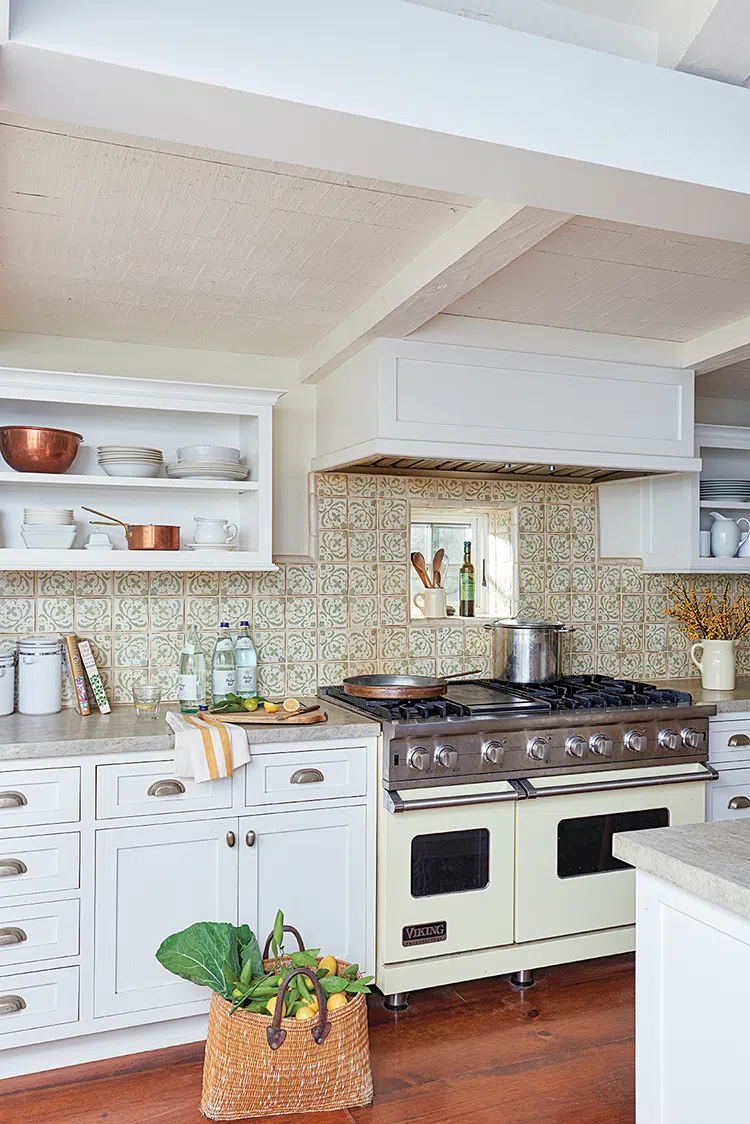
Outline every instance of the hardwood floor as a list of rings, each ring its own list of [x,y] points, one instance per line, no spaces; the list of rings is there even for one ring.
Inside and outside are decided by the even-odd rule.
[[[281,1124],[509,1124],[634,1124],[634,985],[632,956],[621,956],[539,971],[536,986],[525,992],[512,991],[505,976],[416,993],[408,1010],[396,1016],[382,1009],[382,997],[374,995],[371,1005],[371,1044],[376,1096],[372,1107],[335,1112],[270,1118]],[[0,1124],[196,1124],[204,1120],[198,1111],[201,1077],[202,1045],[196,1044],[0,1082]]]

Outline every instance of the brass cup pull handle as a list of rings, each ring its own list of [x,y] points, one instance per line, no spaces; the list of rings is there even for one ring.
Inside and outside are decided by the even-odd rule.
[[[4,858],[0,860],[0,877],[6,877],[19,876],[27,873],[28,868],[22,860],[13,858]]]
[[[24,794],[15,791],[0,792],[0,809],[13,808],[19,808],[27,805],[28,801]]]
[[[257,838],[256,831],[250,830],[246,833],[245,840],[247,847],[252,847],[255,845]]]
[[[0,946],[7,946],[20,944],[27,940],[27,935],[25,931],[18,927],[12,926],[0,928]]]
[[[322,783],[325,779],[324,775],[318,768],[303,768],[297,770],[290,776],[290,784],[299,784]]]
[[[15,995],[0,996],[0,1015],[5,1015],[19,1012],[26,1008],[26,1003],[22,996]]]
[[[153,797],[175,796],[184,794],[186,790],[184,785],[180,780],[174,779],[168,780],[159,780],[151,784],[147,791],[147,795]]]
[[[731,748],[746,747],[750,746],[750,738],[747,734],[733,734],[728,740],[728,747]]]
[[[750,808],[750,799],[745,796],[742,795],[733,797],[729,801],[727,807],[730,810],[741,810]]]

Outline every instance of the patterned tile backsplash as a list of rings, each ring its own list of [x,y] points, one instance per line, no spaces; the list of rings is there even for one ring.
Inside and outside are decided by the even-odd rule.
[[[105,683],[117,701],[129,701],[132,685],[149,680],[160,683],[167,698],[175,697],[177,661],[187,625],[198,624],[209,655],[220,620],[250,620],[260,659],[259,689],[266,694],[313,694],[318,685],[339,681],[344,675],[374,671],[429,674],[491,669],[490,636],[480,621],[409,621],[408,500],[461,500],[517,509],[519,554],[518,611],[521,615],[559,619],[576,625],[564,648],[565,670],[650,678],[696,674],[689,664],[686,639],[664,616],[667,586],[675,575],[644,575],[638,562],[598,561],[596,543],[596,489],[587,486],[392,476],[319,474],[311,478],[313,523],[311,537],[317,563],[287,563],[276,573],[132,573],[0,572],[0,633],[73,631],[91,640]],[[738,585],[737,578],[690,578],[695,587]],[[750,649],[739,650],[740,670],[750,672]]]

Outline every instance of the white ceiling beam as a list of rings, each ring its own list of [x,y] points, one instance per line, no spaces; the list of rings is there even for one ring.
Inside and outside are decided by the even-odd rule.
[[[658,64],[688,73],[742,86],[750,75],[748,44],[750,40],[750,4],[745,0],[674,0],[667,11],[667,18],[658,32]]]
[[[53,27],[21,28],[4,50],[3,108],[11,112],[468,194],[483,199],[519,199],[527,205],[750,243],[750,103],[744,90],[397,0],[352,5],[348,0],[276,0],[272,5],[238,5],[230,0],[215,0],[210,21],[201,21],[201,37],[194,36],[199,0],[112,1],[102,8],[102,18],[91,22],[85,0],[68,0],[65,5],[38,5]]]
[[[745,317],[730,324],[706,333],[680,345],[681,353],[681,367],[694,369],[699,373],[718,369],[750,357],[750,317]]]
[[[374,339],[380,337],[402,338],[434,317],[454,301],[474,288],[564,224],[572,215],[485,200],[472,209],[300,359],[300,377],[307,382],[318,382]]]

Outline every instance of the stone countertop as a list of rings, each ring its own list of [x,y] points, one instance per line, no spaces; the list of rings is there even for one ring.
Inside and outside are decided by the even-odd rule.
[[[750,676],[737,676],[735,690],[730,692],[724,691],[707,690],[702,687],[700,678],[684,678],[664,680],[648,680],[659,686],[689,693],[692,697],[694,705],[716,705],[717,714],[750,711]]]
[[[750,919],[750,820],[734,820],[619,833],[613,836],[613,854],[638,869],[677,886],[705,900]]]
[[[115,706],[110,715],[92,714],[83,718],[72,708],[50,715],[34,716],[17,713],[0,718],[0,761],[70,756],[153,751],[172,752],[175,736],[162,717],[154,721],[136,721],[131,705]],[[365,717],[360,717],[328,701],[309,698],[300,700],[304,706],[318,702],[328,714],[328,722],[303,726],[286,722],[276,726],[248,726],[251,744],[345,739],[377,736],[380,724]],[[177,710],[176,705],[168,705],[166,710]]]

